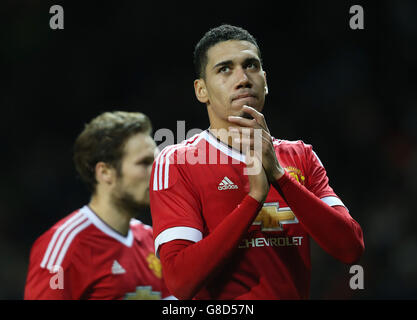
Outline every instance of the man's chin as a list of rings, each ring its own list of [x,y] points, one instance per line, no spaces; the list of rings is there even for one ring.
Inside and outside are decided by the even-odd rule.
[[[129,214],[132,218],[136,218],[141,215],[143,211],[148,209],[149,207],[149,201],[143,200],[139,200],[135,199],[135,197],[129,193],[125,192],[125,193],[120,194],[117,196],[113,196],[113,200],[114,204],[125,212]]]
[[[234,114],[232,115],[240,117],[247,119],[253,119],[253,117],[249,114],[248,113],[241,110],[240,110]]]
[[[260,112],[260,111],[262,108],[257,105],[253,104],[254,105],[245,104],[233,105],[232,103],[232,107],[231,110],[234,110],[231,113],[236,116],[242,117],[246,119],[253,119],[253,116],[242,110],[244,105],[249,106]]]

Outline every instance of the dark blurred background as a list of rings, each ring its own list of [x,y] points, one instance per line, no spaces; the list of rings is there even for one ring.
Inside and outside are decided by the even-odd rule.
[[[1,64],[1,166],[0,189],[0,299],[22,299],[31,245],[36,238],[58,220],[88,202],[90,195],[77,177],[72,161],[72,144],[84,124],[103,111],[115,110],[142,111],[150,117],[155,129],[168,128],[176,132],[177,120],[185,120],[186,130],[208,127],[206,109],[194,96],[192,53],[195,44],[208,29],[225,22],[246,28],[256,37],[261,47],[270,92],[264,110],[270,130],[275,137],[311,143],[327,170],[331,185],[363,228],[366,252],[358,263],[364,268],[364,290],[350,290],[349,285],[349,267],[337,262],[313,244],[311,299],[415,299],[417,295],[417,80],[417,4],[416,0],[356,1],[301,1],[269,2],[259,1],[220,2],[140,1],[2,1],[0,6]],[[365,30],[351,30],[349,8],[357,3],[364,8]],[[51,30],[49,9],[54,3],[64,7],[64,30]]]

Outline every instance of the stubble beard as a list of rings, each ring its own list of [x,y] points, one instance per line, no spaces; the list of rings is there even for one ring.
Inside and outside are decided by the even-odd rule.
[[[144,203],[137,200],[135,198],[132,194],[127,191],[123,190],[119,187],[118,191],[113,193],[111,197],[111,202],[112,200],[113,205],[121,211],[126,213],[129,217],[133,218],[137,218],[141,216],[141,214],[150,206],[146,203]]]

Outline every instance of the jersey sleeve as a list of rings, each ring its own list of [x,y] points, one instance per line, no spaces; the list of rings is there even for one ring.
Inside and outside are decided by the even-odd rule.
[[[37,239],[32,247],[30,255],[29,264],[24,294],[24,300],[77,300],[82,298],[82,294],[85,288],[85,280],[88,276],[87,271],[83,266],[88,265],[87,257],[82,257],[73,249],[77,244],[72,244],[68,250],[61,264],[57,265],[49,266],[43,263],[44,258],[47,253],[53,237],[53,233],[49,232]]]
[[[159,256],[158,250],[160,245],[167,242],[178,239],[187,240],[196,242],[202,239],[204,226],[201,214],[201,205],[192,183],[185,173],[187,167],[184,160],[181,165],[181,155],[178,155],[178,150],[170,150],[168,148],[163,150],[154,162],[150,182],[150,203],[154,234],[156,255]]]
[[[161,296],[162,300],[177,300],[177,298],[171,294],[166,285],[166,283],[164,277],[162,277],[161,280]]]
[[[321,161],[317,155],[313,150],[311,145],[305,145],[306,147],[305,154],[306,152],[307,168],[308,171],[307,176],[306,187],[318,197],[330,206],[340,205],[344,207],[344,205],[340,198],[336,194],[332,188],[329,184],[329,179],[326,171]]]

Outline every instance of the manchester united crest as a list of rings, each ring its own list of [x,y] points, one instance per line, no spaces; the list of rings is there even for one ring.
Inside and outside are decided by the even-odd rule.
[[[290,175],[300,183],[300,184],[305,185],[305,177],[302,173],[300,169],[297,168],[292,166],[287,166],[289,167],[285,167],[285,169],[289,174]]]
[[[154,253],[149,253],[149,254],[146,259],[147,260],[149,269],[154,273],[156,277],[161,278],[162,276],[162,269],[160,261],[155,255]]]

